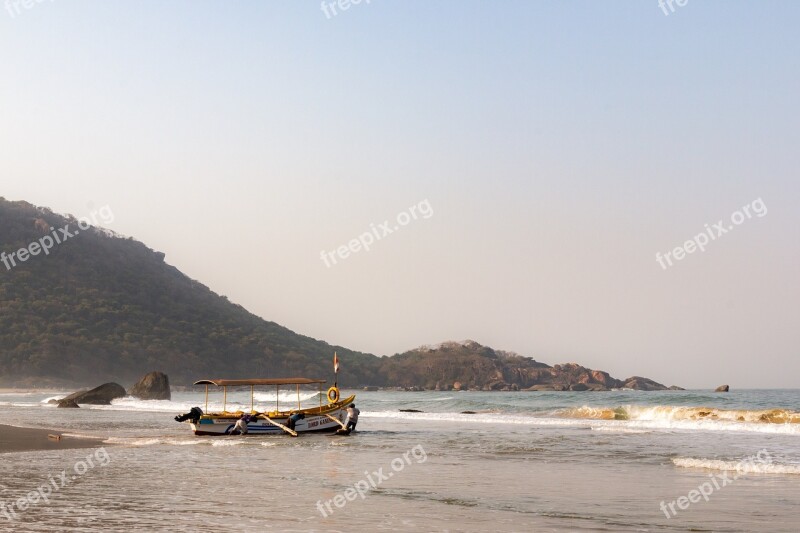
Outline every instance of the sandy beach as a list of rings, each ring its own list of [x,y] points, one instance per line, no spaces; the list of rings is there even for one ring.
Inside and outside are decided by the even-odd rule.
[[[78,438],[63,436],[61,432],[43,429],[23,428],[5,425],[0,425],[0,453],[59,450],[81,448],[91,448],[99,446],[102,439]],[[57,435],[62,436],[60,440],[49,439],[48,435]]]

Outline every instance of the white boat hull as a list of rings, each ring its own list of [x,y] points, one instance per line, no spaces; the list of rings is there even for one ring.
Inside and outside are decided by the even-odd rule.
[[[213,416],[208,418],[202,418],[196,423],[190,423],[195,435],[206,435],[213,436],[230,434],[238,420],[236,416],[226,417]],[[305,419],[297,421],[294,430],[298,433],[321,431],[332,432],[342,427],[340,424],[324,415],[309,414]],[[278,435],[285,434],[283,429],[263,419],[250,420],[247,426],[249,435]],[[344,423],[346,415],[345,410],[342,409],[326,413]],[[286,425],[288,419],[277,417],[271,419],[281,424]]]

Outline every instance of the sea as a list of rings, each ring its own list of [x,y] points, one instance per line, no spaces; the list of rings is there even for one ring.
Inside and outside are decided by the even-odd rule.
[[[115,400],[111,406],[84,406],[80,409],[57,409],[46,401],[74,391],[6,391],[0,395],[0,424],[59,430],[69,437],[96,437],[102,439],[97,448],[0,454],[0,531],[28,532],[147,531],[365,531],[629,531],[800,532],[800,390],[667,391],[551,392],[466,392],[342,391],[354,395],[361,414],[356,433],[346,437],[320,434],[200,437],[172,418],[196,405],[205,409],[204,390],[173,393],[172,401]],[[258,411],[297,404],[296,392],[256,391],[255,401]],[[250,408],[250,390],[228,392],[227,409]],[[319,392],[302,390],[300,400],[305,407],[320,404]],[[211,391],[209,409],[222,409],[222,393]]]

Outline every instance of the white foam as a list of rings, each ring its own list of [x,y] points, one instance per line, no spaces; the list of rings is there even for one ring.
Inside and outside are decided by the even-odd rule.
[[[45,404],[49,404],[50,400],[59,400],[65,396],[59,395],[58,396],[54,396],[43,399],[40,403]]]
[[[99,439],[103,438],[102,436],[73,433],[63,432],[62,436],[73,438],[82,439]]]
[[[176,413],[189,411],[192,407],[199,406],[206,411],[204,399],[200,398],[190,401],[183,401],[179,402],[168,400],[143,400],[129,396],[113,400],[110,405],[86,405],[85,408],[100,410],[148,412],[163,412]],[[228,394],[228,402],[223,406],[222,398],[221,396],[214,401],[209,402],[207,411],[216,412],[222,411],[224,406],[229,413],[241,410],[250,411],[251,407],[249,392],[246,398],[231,398],[232,394]],[[254,393],[255,402],[254,408],[258,411],[267,411],[275,408],[275,393]],[[280,401],[282,405],[296,405],[297,399],[296,393],[285,394],[281,392]],[[318,392],[311,393],[301,393],[300,397],[302,402],[318,397]]]
[[[800,474],[800,465],[782,464],[777,464],[766,461],[766,458],[763,462],[755,458],[751,460],[733,461],[729,461],[699,458],[673,458],[672,461],[676,466],[686,468],[699,468],[723,471],[731,471],[741,473],[795,474]]]
[[[721,420],[678,420],[667,418],[651,420],[606,420],[571,418],[526,416],[519,414],[503,414],[499,413],[485,414],[435,413],[411,413],[395,411],[377,411],[375,412],[362,412],[361,416],[365,418],[379,418],[460,423],[504,424],[535,426],[594,428],[602,427],[647,430],[672,430],[695,431],[721,431],[796,435],[800,435],[800,424],[771,424],[725,421]]]
[[[381,412],[362,412],[360,416],[364,418],[382,418],[427,421],[470,423],[480,422],[485,423],[526,425],[539,426],[569,426],[588,427],[590,423],[594,423],[598,421],[554,418],[543,418],[520,415],[496,414],[427,413],[413,413],[394,411],[383,411]]]
[[[187,411],[195,406],[187,402],[175,402],[168,400],[143,400],[129,396],[112,400],[111,405],[105,406],[86,406],[93,409],[107,410],[144,411],[168,412]],[[209,408],[216,407],[214,404],[209,404]],[[228,403],[232,406],[235,405],[232,401]],[[220,402],[219,408],[221,411],[222,405]]]
[[[162,443],[162,440],[159,438],[134,438],[114,437],[110,437],[102,442],[108,444],[115,444],[137,446],[148,446]]]
[[[242,440],[223,440],[219,441],[216,441],[212,442],[212,446],[216,447],[223,446],[235,446],[243,444],[245,442]]]
[[[255,392],[253,395],[256,401],[263,402],[276,402],[276,396],[275,392]],[[280,401],[289,403],[293,402],[297,403],[297,395],[296,391],[280,391],[279,399]],[[300,394],[300,398],[301,402],[309,399],[316,398],[320,395],[319,391],[314,392],[302,391]]]
[[[166,444],[178,446],[195,445],[200,444],[204,441],[197,439],[199,440],[186,440],[168,439],[163,442]]]
[[[645,434],[652,433],[651,430],[631,428],[626,427],[608,426],[592,426],[591,429],[595,431],[608,432],[622,433],[633,434]]]

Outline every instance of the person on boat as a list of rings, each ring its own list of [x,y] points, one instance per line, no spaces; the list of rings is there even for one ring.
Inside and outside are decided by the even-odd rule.
[[[360,410],[356,408],[355,404],[351,403],[347,409],[347,419],[345,425],[346,429],[348,433],[355,430],[360,412]]]
[[[244,414],[236,423],[230,434],[233,435],[247,435],[248,431],[247,425],[250,420],[250,414]]]
[[[298,413],[294,412],[287,418],[287,427],[292,430],[295,430],[296,423],[300,420],[303,420],[306,416],[302,413]]]

